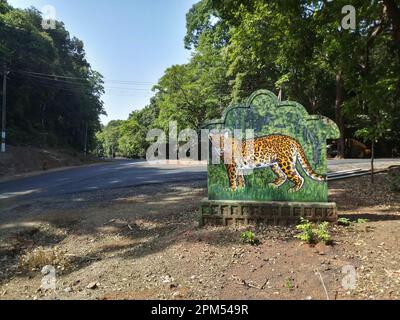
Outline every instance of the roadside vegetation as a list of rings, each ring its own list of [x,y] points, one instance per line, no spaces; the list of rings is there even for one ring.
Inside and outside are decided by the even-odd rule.
[[[185,47],[194,53],[188,63],[169,67],[153,88],[154,94],[146,108],[131,113],[128,119],[113,121],[102,127],[98,118],[104,111],[101,95],[105,92],[101,73],[92,69],[85,56],[84,43],[76,37],[72,38],[62,22],[57,21],[55,29],[44,30],[41,26],[41,13],[33,8],[22,10],[14,8],[3,0],[0,3],[0,64],[6,63],[9,72],[8,91],[8,142],[15,145],[29,145],[72,148],[80,152],[86,151],[103,156],[144,157],[149,142],[145,138],[149,128],[167,129],[169,121],[177,121],[179,130],[189,127],[197,130],[207,120],[220,117],[222,112],[229,104],[240,102],[257,89],[267,89],[280,94],[285,99],[297,101],[305,106],[311,114],[320,114],[335,119],[341,131],[341,138],[337,145],[338,156],[344,156],[346,138],[356,138],[373,145],[377,155],[399,155],[400,135],[400,48],[398,44],[400,40],[400,6],[395,0],[373,1],[353,1],[357,15],[357,29],[344,31],[339,25],[344,15],[340,12],[347,1],[272,1],[254,0],[227,1],[201,0],[193,6],[187,14],[187,31],[184,41]]]
[[[300,234],[296,235],[295,237],[309,244],[315,244],[319,242],[322,242],[326,244],[331,244],[332,242],[331,236],[329,232],[329,222],[323,222],[315,224],[307,220],[308,219],[301,218],[301,223],[296,226],[296,229],[300,231]]]
[[[14,145],[46,147],[61,149],[72,149],[82,153],[85,149],[89,150],[95,148],[95,134],[100,128],[99,116],[104,113],[103,103],[100,96],[104,92],[102,76],[99,72],[93,70],[86,58],[84,43],[76,37],[71,37],[62,22],[57,21],[55,29],[43,30],[42,25],[42,14],[34,7],[24,10],[14,8],[5,1],[0,0],[0,57],[1,73],[5,62],[8,71],[7,92],[7,143]]]
[[[255,245],[259,243],[259,241],[256,237],[255,233],[251,231],[245,231],[240,234],[240,238],[241,242],[245,243],[246,244]]]
[[[282,98],[299,102],[306,107],[309,114],[320,114],[336,120],[341,132],[341,138],[337,145],[338,156],[352,156],[350,149],[344,146],[355,138],[366,143],[380,156],[399,156],[400,134],[400,48],[397,44],[400,40],[400,7],[394,0],[374,1],[352,1],[357,11],[357,30],[344,30],[340,27],[343,5],[349,5],[348,1],[273,1],[253,0],[227,1],[201,0],[193,6],[187,15],[187,33],[184,40],[185,47],[192,50],[192,58],[187,64],[170,66],[154,87],[155,93],[148,107],[140,111],[133,112],[127,120],[109,123],[98,135],[99,153],[109,156],[143,157],[148,143],[143,138],[147,129],[154,127],[168,131],[168,122],[177,121],[179,131],[188,127],[198,129],[207,120],[220,117],[222,112],[229,104],[241,102],[255,90],[266,89],[282,94]]]

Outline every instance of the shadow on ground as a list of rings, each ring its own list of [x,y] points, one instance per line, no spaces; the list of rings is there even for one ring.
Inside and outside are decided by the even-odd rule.
[[[0,225],[0,285],[7,283],[16,278],[24,279],[38,272],[42,266],[39,262],[32,272],[32,265],[20,263],[35,250],[60,250],[62,258],[59,262],[61,275],[67,277],[72,274],[87,272],[86,276],[90,276],[94,267],[101,269],[104,263],[105,273],[115,272],[116,278],[120,269],[125,267],[136,268],[137,261],[147,257],[152,264],[148,269],[157,268],[164,274],[163,259],[173,258],[180,262],[179,267],[191,269],[194,262],[184,263],[188,257],[195,259],[198,268],[202,262],[217,256],[220,250],[240,246],[239,229],[229,228],[198,228],[199,213],[198,209],[199,203],[206,193],[205,185],[201,182],[184,184],[148,186],[114,190],[88,192],[22,202],[5,202],[1,204]],[[377,175],[376,184],[379,188],[368,184],[368,177],[357,178],[358,183],[349,183],[350,180],[330,182],[330,200],[337,202],[340,214],[353,220],[361,218],[374,222],[392,220],[400,220],[399,194],[391,192],[387,186],[385,175]],[[283,252],[288,244],[294,253],[298,249],[291,233],[293,229],[288,229],[288,236],[282,239],[270,232],[271,241],[285,240],[280,245]],[[171,252],[177,257],[164,257],[165,252]],[[151,271],[135,269],[133,273],[138,272],[146,273]],[[44,260],[42,264],[53,264],[51,260]],[[227,256],[220,255],[219,259],[226,260]],[[115,260],[119,263],[118,267],[114,266]],[[179,248],[175,251],[170,251],[175,247]],[[271,255],[275,249],[272,245]]]

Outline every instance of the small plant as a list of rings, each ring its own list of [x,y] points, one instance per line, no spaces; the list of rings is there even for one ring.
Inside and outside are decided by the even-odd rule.
[[[337,221],[338,225],[346,226],[350,226],[351,224],[351,220],[347,218],[339,218]]]
[[[257,244],[258,240],[256,238],[255,234],[253,232],[249,231],[245,231],[240,234],[240,239],[243,243],[247,243],[248,244],[253,245]]]
[[[47,265],[51,265],[59,267],[63,270],[65,268],[69,266],[71,262],[69,258],[64,254],[66,253],[58,248],[50,248],[46,249],[41,247],[37,247],[32,251],[28,252],[20,257],[19,266],[21,269],[25,269],[31,271],[39,270]]]
[[[339,218],[337,221],[338,225],[347,226],[349,226],[353,224],[361,224],[369,222],[369,219],[365,219],[361,218],[354,221],[349,220],[351,219],[345,218]]]
[[[287,278],[285,282],[285,285],[284,286],[288,289],[293,289],[295,287],[293,281],[293,279],[289,278]]]
[[[299,219],[301,219],[300,224],[296,226],[296,229],[302,231],[299,235],[296,235],[295,237],[301,240],[310,244],[315,243],[316,239],[315,232],[314,234],[313,228],[313,224],[311,223],[307,220],[302,217]]]
[[[330,236],[328,228],[329,228],[329,224],[328,222],[324,222],[320,224],[319,224],[316,229],[315,232],[319,240],[326,244],[330,243],[331,241],[331,236]]]
[[[329,233],[329,223],[327,222],[320,223],[319,225],[315,225],[308,220],[301,217],[300,224],[296,226],[297,230],[303,231],[300,234],[295,236],[297,238],[301,240],[310,244],[315,244],[321,241],[327,244],[331,242],[331,237]]]

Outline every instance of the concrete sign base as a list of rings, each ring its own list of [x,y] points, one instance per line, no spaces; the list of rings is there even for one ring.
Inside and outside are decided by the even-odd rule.
[[[201,218],[200,225],[217,225],[224,226],[247,225],[268,224],[279,225],[293,225],[298,223],[301,217],[310,221],[319,222],[324,221],[335,222],[337,219],[337,208],[335,203],[287,202],[281,202],[239,201],[233,200],[229,201],[225,200],[212,200],[204,199],[201,203]]]

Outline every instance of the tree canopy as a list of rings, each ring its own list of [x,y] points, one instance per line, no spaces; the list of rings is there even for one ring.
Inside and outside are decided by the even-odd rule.
[[[102,76],[86,61],[83,43],[79,39],[71,38],[61,22],[57,22],[57,29],[44,31],[41,27],[41,14],[35,9],[21,10],[12,8],[4,0],[0,2],[0,54],[11,72],[9,76],[9,136],[12,142],[32,142],[58,145],[66,144],[82,151],[87,140],[92,150],[96,147],[98,153],[142,158],[149,143],[145,139],[148,129],[155,128],[168,129],[169,121],[176,121],[180,130],[187,128],[199,129],[204,122],[219,117],[228,104],[240,102],[257,89],[268,89],[281,94],[284,99],[298,101],[313,114],[320,114],[335,119],[340,129],[339,152],[343,156],[345,139],[356,137],[371,143],[378,143],[380,154],[391,155],[400,143],[399,105],[400,97],[400,3],[395,0],[342,0],[328,1],[306,0],[293,1],[237,0],[200,0],[187,13],[187,32],[182,44],[193,53],[188,63],[169,67],[154,87],[154,94],[147,108],[132,112],[128,119],[114,122],[100,128],[99,115],[104,112],[101,97],[103,90]],[[344,29],[342,8],[350,4],[356,9],[356,24],[354,29]]]
[[[313,114],[320,114],[335,119],[341,131],[341,138],[339,142],[339,151],[343,156],[345,138],[357,137],[369,142],[380,140],[381,154],[390,155],[400,143],[399,119],[400,75],[400,4],[394,0],[370,1],[357,0],[313,1],[309,0],[291,1],[235,0],[201,0],[193,6],[187,14],[187,33],[184,39],[185,48],[192,50],[192,57],[189,63],[168,68],[155,87],[155,94],[152,100],[152,106],[157,112],[153,126],[167,130],[169,121],[177,121],[180,129],[188,127],[198,129],[205,120],[217,117],[231,103],[241,101],[257,89],[267,89],[282,93],[283,98],[300,102]],[[341,8],[351,4],[356,10],[356,29],[344,29],[341,23],[344,16]]]
[[[79,151],[83,151],[87,145],[88,150],[96,144],[95,134],[100,128],[99,116],[104,113],[101,95],[104,91],[102,78],[101,74],[92,69],[85,57],[84,43],[76,38],[71,38],[63,23],[57,20],[55,29],[43,29],[41,13],[34,8],[23,10],[11,7],[5,0],[0,0],[0,58],[1,70],[5,62],[8,71],[7,96],[8,105],[7,112],[7,142],[13,144],[28,144],[72,148]]]

